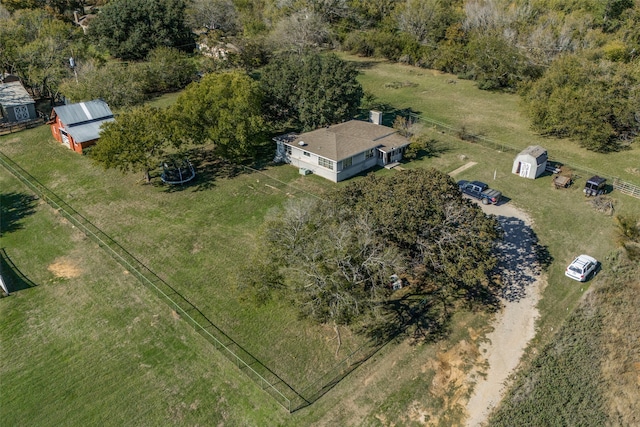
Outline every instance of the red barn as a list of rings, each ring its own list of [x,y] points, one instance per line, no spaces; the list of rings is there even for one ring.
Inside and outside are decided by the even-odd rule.
[[[95,144],[99,138],[100,128],[103,123],[115,120],[113,114],[107,104],[101,99],[91,101],[54,107],[49,124],[54,138],[61,143],[74,151],[81,153],[83,149]]]

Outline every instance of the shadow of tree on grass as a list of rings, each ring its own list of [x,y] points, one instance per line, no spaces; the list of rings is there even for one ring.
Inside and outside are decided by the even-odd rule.
[[[157,180],[154,185],[164,187],[166,192],[170,193],[183,191],[187,189],[193,191],[204,191],[215,187],[216,180],[232,178],[247,172],[244,167],[222,159],[215,154],[213,148],[209,147],[197,147],[184,152],[180,156],[189,159],[196,172],[196,176],[193,180],[181,185],[169,185]]]
[[[31,215],[35,212],[36,197],[29,194],[14,192],[0,194],[0,236],[6,233],[17,231],[23,228],[21,220]]]

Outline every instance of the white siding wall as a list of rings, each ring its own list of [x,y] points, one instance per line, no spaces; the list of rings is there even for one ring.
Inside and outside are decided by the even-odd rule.
[[[342,181],[369,169],[377,165],[384,165],[383,159],[378,157],[380,154],[378,150],[374,148],[370,157],[366,157],[366,152],[360,153],[352,157],[352,163],[349,167],[344,167],[343,161],[337,162],[333,162],[334,166],[333,170],[320,166],[318,161],[319,157],[316,154],[306,151],[303,146],[287,146],[282,142],[278,141],[277,146],[277,150],[279,155],[285,158],[288,163],[298,168],[305,168],[310,170],[315,174],[335,182]],[[402,148],[392,151],[389,162],[401,161],[403,154]],[[286,152],[290,149],[290,153]]]
[[[373,155],[369,158],[365,158],[365,153],[361,153],[357,155],[352,157],[352,165],[346,168],[342,168],[342,162],[339,162],[339,169],[341,169],[338,173],[338,181],[342,181],[360,173],[373,167],[377,165],[377,150],[373,149]]]
[[[288,155],[291,164],[299,168],[305,168],[310,170],[315,174],[335,182],[337,182],[336,162],[334,162],[334,168],[333,170],[323,167],[318,164],[318,156],[305,150],[304,147],[295,147],[291,146],[291,155]],[[308,152],[308,156],[304,154]]]

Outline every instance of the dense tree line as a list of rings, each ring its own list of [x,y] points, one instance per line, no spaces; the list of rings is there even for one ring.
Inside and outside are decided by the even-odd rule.
[[[167,146],[175,150],[213,143],[215,155],[232,162],[254,161],[262,145],[269,142],[266,133],[280,131],[283,126],[294,125],[309,128],[340,122],[353,117],[360,103],[362,88],[356,80],[356,72],[352,65],[333,55],[308,54],[303,60],[307,62],[308,68],[297,67],[298,61],[291,57],[280,62],[283,67],[267,68],[262,79],[258,80],[241,70],[211,73],[190,84],[181,92],[174,105],[165,110],[151,110],[143,108],[122,111],[113,123],[106,124],[99,143],[92,151],[94,160],[106,167],[118,168],[124,171],[143,171],[148,181],[152,164],[158,164]],[[131,106],[134,94],[144,95],[144,88],[135,87],[150,78],[139,80],[131,77],[130,71],[135,70],[145,74],[162,71],[162,67],[154,66],[160,59],[170,57],[172,52],[163,52],[169,48],[160,48],[159,59],[154,59],[153,51],[149,61],[135,66],[116,63],[86,73],[80,83],[71,83],[70,93],[77,93],[78,99],[102,89],[107,100],[119,101],[117,105]],[[108,75],[121,76],[122,82],[112,85],[104,84],[109,79],[104,73],[111,66],[115,70]],[[159,80],[182,77],[188,80],[189,74],[163,72]],[[149,143],[139,144],[134,148],[126,146],[138,137],[141,131]],[[144,113],[148,113],[149,118],[143,119]],[[128,132],[127,126],[136,127]],[[190,68],[184,66],[183,73]],[[180,54],[173,52],[180,59]]]
[[[111,61],[106,63],[98,58],[77,61],[75,78],[67,78],[60,84],[60,90],[69,102],[78,102],[102,97],[112,108],[126,107],[140,104],[151,96],[163,92],[181,90],[197,77],[197,64],[190,56],[174,48],[164,47],[158,47],[149,52],[145,61],[135,62],[129,62]]]
[[[70,26],[71,11],[78,6],[74,1],[28,0],[0,0],[5,7],[0,9],[0,60],[5,71],[15,71],[31,85],[56,95],[62,82],[73,76],[65,61],[71,54],[97,70],[107,55],[126,60],[142,61],[157,47],[173,47],[191,52],[196,38],[217,53],[218,57],[198,59],[198,69],[205,71],[240,68],[250,72],[271,63],[266,79],[281,66],[288,67],[285,53],[298,55],[303,65],[306,52],[339,48],[360,55],[385,57],[391,60],[444,71],[477,81],[480,88],[492,90],[522,91],[535,128],[545,134],[572,137],[588,149],[604,152],[621,149],[636,137],[640,128],[634,84],[640,49],[640,2],[632,0],[455,0],[446,2],[439,0],[301,0],[297,1],[205,0],[106,0],[92,26],[87,38]],[[304,128],[335,120],[325,116],[316,123],[303,116],[323,113],[292,104],[286,107],[299,115],[289,123]],[[272,115],[284,113],[281,99],[267,93]],[[67,83],[63,89],[74,97],[93,92]],[[559,67],[568,74],[567,84],[553,77]],[[328,64],[315,64],[315,67],[301,67],[315,78],[314,70]],[[594,75],[585,79],[580,68],[592,70]],[[137,77],[144,74],[134,67],[126,71]],[[136,96],[122,105],[139,102],[143,97]],[[115,68],[103,74],[121,75]]]

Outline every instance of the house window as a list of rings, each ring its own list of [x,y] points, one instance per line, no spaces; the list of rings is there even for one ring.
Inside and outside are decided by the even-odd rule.
[[[318,159],[318,165],[329,169],[332,170],[334,169],[334,162],[324,158],[320,157]]]
[[[286,154],[289,155],[291,155],[292,151],[292,147],[289,145],[285,145]]]
[[[304,156],[310,157],[310,153],[305,151],[303,152]]]
[[[348,158],[343,160],[342,163],[343,169],[345,169],[351,167],[353,163],[353,158],[351,157]]]
[[[365,152],[365,160],[373,157],[374,153],[374,149],[370,149]]]

